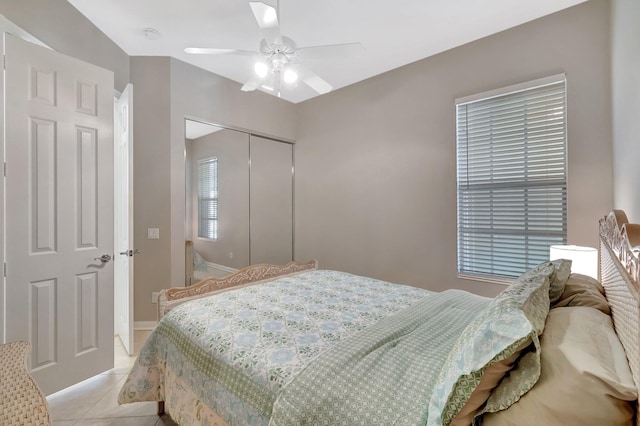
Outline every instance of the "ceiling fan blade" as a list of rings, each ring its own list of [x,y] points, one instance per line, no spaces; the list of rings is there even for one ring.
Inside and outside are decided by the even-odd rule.
[[[297,64],[296,69],[301,79],[309,86],[314,90],[320,94],[325,94],[329,92],[333,89],[333,86],[320,77],[308,68],[304,66]]]
[[[227,55],[250,56],[255,56],[260,54],[255,52],[240,50],[231,49],[211,48],[188,47],[183,50],[187,53],[191,54],[214,55]]]
[[[283,43],[278,20],[277,12],[275,8],[262,2],[253,1],[249,3],[259,27],[263,34],[264,38],[269,45],[282,45]]]
[[[321,45],[317,46],[301,47],[296,50],[296,54],[305,59],[313,60],[317,59],[322,60],[327,60],[339,58],[346,58],[355,56],[365,50],[363,45],[360,43],[347,43],[345,44]]]
[[[261,85],[262,81],[258,76],[253,76],[242,86],[241,91],[245,91],[246,92],[250,91],[254,91]]]

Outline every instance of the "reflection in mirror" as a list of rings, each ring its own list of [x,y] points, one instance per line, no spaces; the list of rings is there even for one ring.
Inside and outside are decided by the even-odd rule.
[[[191,284],[209,276],[222,276],[249,265],[249,164],[249,134],[205,124],[199,133],[190,133],[186,139],[187,205],[187,239],[192,242],[192,247],[187,247],[192,253],[193,269]]]
[[[211,276],[221,277],[254,263],[285,264],[293,260],[293,170],[292,144],[258,136],[246,132],[194,121],[186,120],[185,156],[186,182],[186,286]]]
[[[250,144],[251,164],[250,186],[251,220],[251,263],[285,264],[293,260],[292,243],[293,239],[292,202],[293,185],[292,178],[292,150],[290,144],[274,141],[251,134]]]

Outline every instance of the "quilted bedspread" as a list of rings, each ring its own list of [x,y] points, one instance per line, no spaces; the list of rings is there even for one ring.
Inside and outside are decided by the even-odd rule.
[[[119,395],[119,403],[165,400],[165,382],[168,373],[181,379],[202,402],[216,412],[229,424],[268,424],[274,404],[282,389],[296,377],[322,353],[355,336],[359,336],[374,324],[436,295],[428,291],[334,271],[318,270],[305,272],[191,301],[177,307],[163,317],[146,342]],[[181,424],[197,424],[194,414],[197,406],[180,413],[169,413]]]
[[[431,296],[395,315],[386,318],[348,339],[329,349],[319,356],[283,388],[275,404],[270,425],[274,426],[310,424],[317,425],[423,425],[429,423],[429,403],[445,362],[463,330],[490,304],[491,300],[458,290],[449,290]]]

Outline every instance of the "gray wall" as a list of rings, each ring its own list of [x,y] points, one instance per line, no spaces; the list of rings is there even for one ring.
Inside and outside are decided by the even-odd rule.
[[[568,241],[573,244],[597,246],[596,222],[612,208],[612,165],[609,50],[609,3],[605,0],[595,0],[420,61],[299,105],[299,124],[296,148],[296,259],[317,258],[321,267],[346,271],[437,290],[454,287],[488,295],[495,295],[503,286],[456,279],[456,211],[455,98],[563,72],[568,81],[568,210],[569,218]]]
[[[612,107],[613,125],[614,173],[614,207],[625,210],[630,220],[635,223],[640,223],[640,191],[637,186],[640,181],[640,52],[638,45],[640,38],[640,2],[636,0],[612,0],[612,81],[613,103]]]
[[[0,0],[0,13],[17,25],[55,50],[74,57],[99,66],[114,72],[115,86],[121,92],[129,81],[129,56],[88,20],[66,0]]]
[[[171,196],[170,191],[170,120],[170,60],[166,57],[131,57],[131,79],[134,88],[133,99],[134,143],[133,164],[134,232],[133,246],[142,252],[134,258],[134,313],[135,321],[154,321],[156,317],[156,306],[151,303],[151,292],[170,287],[171,264],[170,259],[171,254],[169,241],[171,220],[170,213]],[[147,239],[147,228],[160,228],[160,239]]]

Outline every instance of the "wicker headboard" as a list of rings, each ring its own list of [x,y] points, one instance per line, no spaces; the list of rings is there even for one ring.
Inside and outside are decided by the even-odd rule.
[[[640,285],[638,279],[640,275],[640,261],[639,257],[640,241],[640,224],[629,224],[625,213],[619,210],[615,210],[600,221],[600,240],[599,261],[600,277],[609,304],[616,332],[625,350],[636,386],[640,390]],[[636,409],[636,425],[640,425],[640,420]]]

